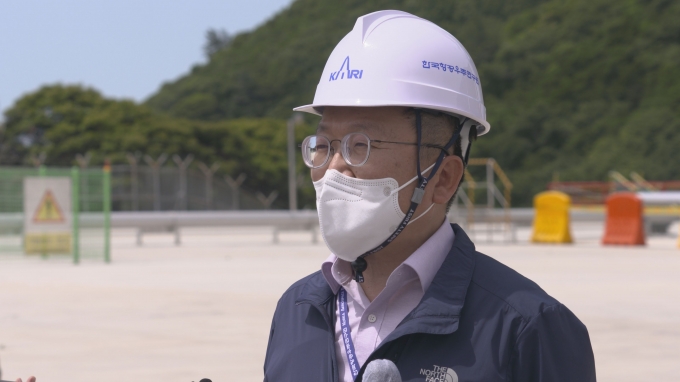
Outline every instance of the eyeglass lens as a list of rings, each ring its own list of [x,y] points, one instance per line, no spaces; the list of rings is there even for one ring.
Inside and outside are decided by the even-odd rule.
[[[315,168],[323,166],[329,158],[329,153],[331,148],[328,139],[322,136],[309,136],[304,141],[302,145],[302,152],[305,163],[308,167]]]
[[[351,133],[344,137],[341,142],[341,152],[344,160],[351,166],[361,166],[367,161],[370,153],[370,140],[364,133]],[[302,144],[302,153],[305,164],[311,168],[318,168],[324,166],[333,152],[330,141],[326,137],[315,135],[306,138]]]
[[[344,137],[342,143],[343,157],[349,165],[356,166],[361,166],[367,161],[370,149],[370,141],[368,137],[361,133],[351,133]]]

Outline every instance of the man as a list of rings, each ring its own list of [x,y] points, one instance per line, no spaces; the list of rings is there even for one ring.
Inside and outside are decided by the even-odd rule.
[[[489,131],[478,74],[470,56],[453,36],[426,20],[400,11],[382,11],[359,17],[353,30],[334,49],[324,69],[313,104],[295,109],[322,115],[316,135],[304,139],[301,152],[314,180],[321,232],[332,253],[321,270],[293,284],[280,300],[274,315],[264,367],[265,381],[360,381],[371,361],[380,359],[394,362],[403,381],[595,381],[594,359],[586,328],[569,310],[529,280],[478,251],[460,227],[448,223],[446,213],[461,181],[472,140]]]

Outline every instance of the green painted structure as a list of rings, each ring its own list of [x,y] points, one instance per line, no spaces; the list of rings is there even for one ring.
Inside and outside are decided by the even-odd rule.
[[[85,259],[102,259],[106,262],[111,262],[110,245],[111,186],[111,176],[110,167],[98,168],[56,168],[41,166],[32,168],[26,167],[0,167],[0,256],[9,255],[24,255],[23,243],[24,195],[24,177],[67,177],[71,179],[72,246],[71,254],[74,265]],[[61,256],[55,254],[45,253],[42,257]]]

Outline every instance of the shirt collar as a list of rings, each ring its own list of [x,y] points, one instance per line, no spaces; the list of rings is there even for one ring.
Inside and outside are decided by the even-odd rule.
[[[351,267],[348,262],[338,259],[332,252],[329,257],[326,259],[322,265],[322,273],[333,293],[337,294],[340,287],[351,279],[352,275]],[[339,269],[344,267],[347,266],[350,270],[342,271]]]
[[[416,272],[420,281],[423,292],[427,290],[450,250],[456,237],[448,219],[445,219],[443,223],[437,231],[420,247],[410,256],[404,262],[401,266],[408,266]]]
[[[409,267],[416,273],[423,292],[427,290],[450,250],[453,244],[455,237],[454,232],[447,218],[446,218],[441,226],[433,235],[399,266],[393,272],[397,271],[404,267]],[[350,263],[331,254],[324,262],[321,267],[322,273],[333,293],[337,294],[341,286],[351,281],[353,275]]]

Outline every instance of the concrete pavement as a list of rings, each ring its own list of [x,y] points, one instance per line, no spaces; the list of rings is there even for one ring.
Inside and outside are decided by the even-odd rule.
[[[292,282],[318,269],[328,252],[323,244],[310,244],[308,233],[282,232],[280,245],[271,244],[271,230],[262,229],[185,229],[182,247],[174,247],[171,235],[147,235],[143,248],[136,247],[133,231],[115,230],[113,236],[113,264],[90,260],[74,267],[68,259],[0,256],[0,362],[5,380],[35,374],[40,382],[107,381],[197,381],[205,377],[217,381],[261,381],[263,360],[272,314],[279,296]],[[529,277],[570,308],[588,327],[594,348],[599,381],[680,381],[680,252],[673,237],[652,238],[646,248],[601,247],[598,243],[599,234],[589,226],[574,235],[580,242],[569,246],[530,245],[524,242],[529,232],[519,231],[520,244],[479,244],[477,248]]]

